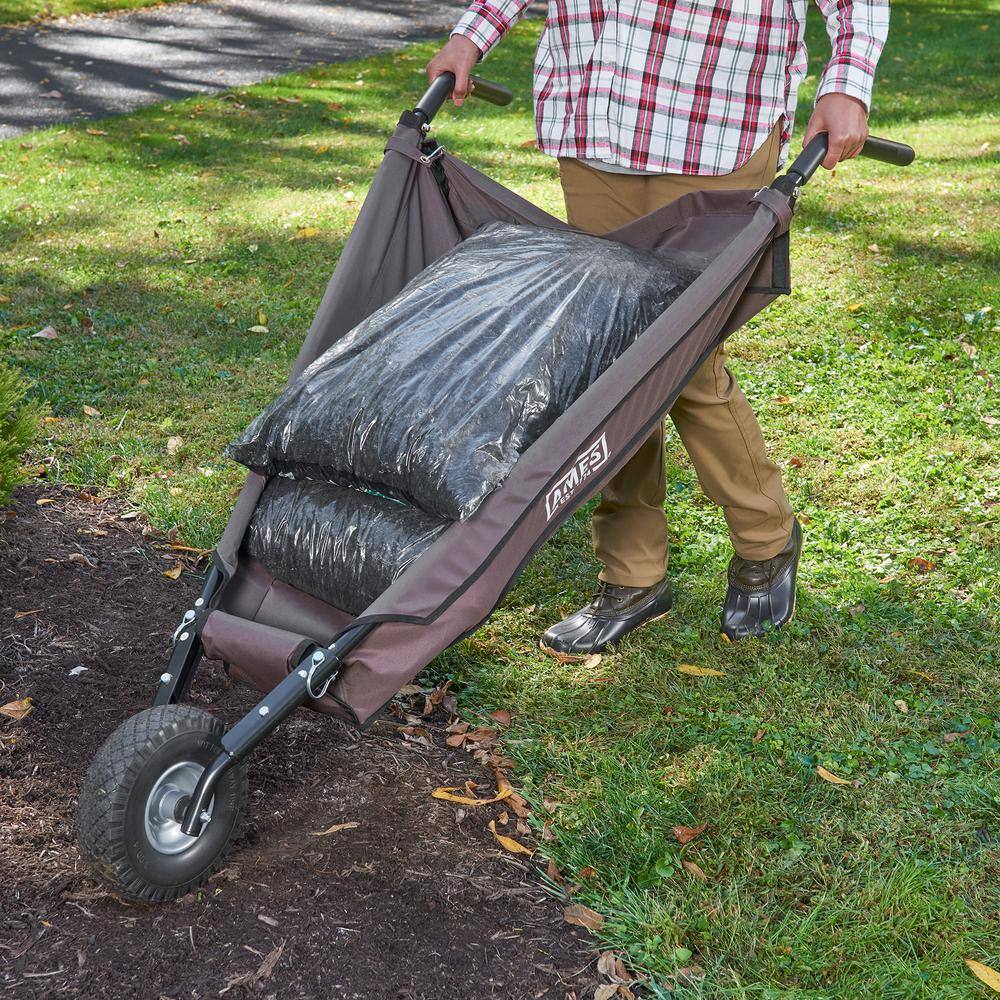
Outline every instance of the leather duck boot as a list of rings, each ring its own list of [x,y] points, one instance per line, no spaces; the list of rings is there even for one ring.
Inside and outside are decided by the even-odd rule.
[[[598,592],[587,606],[547,630],[540,639],[540,649],[562,658],[583,659],[592,654],[603,652],[608,645],[616,643],[626,634],[639,626],[662,617],[671,609],[672,599],[669,581],[665,579],[647,589],[612,585],[601,581]]]
[[[722,634],[732,641],[764,635],[766,631],[779,628],[792,619],[795,607],[797,569],[802,545],[802,533],[800,524],[795,519],[790,538],[784,549],[769,560],[746,560],[735,554],[730,562],[728,572],[728,589],[721,617]]]

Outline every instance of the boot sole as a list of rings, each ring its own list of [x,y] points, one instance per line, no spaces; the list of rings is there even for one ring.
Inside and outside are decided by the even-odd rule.
[[[564,663],[578,663],[583,662],[595,655],[601,655],[609,650],[607,646],[600,654],[593,652],[576,654],[560,652],[546,645],[539,639],[539,646],[540,650]],[[632,629],[629,634],[649,625],[664,619],[670,615],[672,608],[663,613],[644,622]]]

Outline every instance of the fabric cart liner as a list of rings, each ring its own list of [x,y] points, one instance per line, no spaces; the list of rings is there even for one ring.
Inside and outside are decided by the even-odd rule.
[[[372,720],[400,688],[449,645],[476,629],[492,612],[531,556],[580,505],[594,495],[627,461],[669,409],[692,374],[721,341],[780,294],[788,293],[788,229],[792,210],[786,196],[768,189],[693,193],[606,235],[612,239],[643,249],[668,246],[715,256],[708,268],[521,456],[508,479],[466,520],[455,523],[356,619],[271,578],[241,552],[247,527],[267,479],[250,474],[214,557],[227,582],[212,607],[227,618],[208,623],[211,656],[228,661],[236,674],[263,690],[284,677],[296,636],[319,645],[329,644],[331,627],[379,623],[351,653],[325,698],[311,705],[364,725]],[[563,229],[566,225],[424,139],[416,121],[408,113],[393,136],[295,364],[292,379],[340,337],[399,292],[410,279],[481,226],[493,220]],[[284,632],[258,645],[239,635],[239,619]]]

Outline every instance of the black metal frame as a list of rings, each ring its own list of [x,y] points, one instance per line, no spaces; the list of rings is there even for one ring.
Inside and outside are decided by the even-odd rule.
[[[222,751],[203,773],[189,801],[180,803],[178,813],[184,834],[196,837],[210,818],[208,808],[222,775],[242,762],[283,720],[308,701],[322,696],[336,678],[348,655],[378,626],[375,622],[349,627],[326,648],[316,646],[306,653],[292,671],[257,703],[255,707],[221,737]],[[194,607],[186,611],[176,631],[169,663],[154,697],[154,706],[177,704],[186,697],[204,653],[201,635],[204,624],[227,580],[217,565],[213,565]],[[819,168],[828,151],[828,136],[824,133],[813,138],[787,170],[770,187],[786,195],[794,206],[799,190]],[[448,72],[436,78],[409,115],[424,133],[453,90],[455,78]],[[907,145],[870,137],[860,154],[905,167],[914,159],[914,151]],[[507,88],[474,77],[474,95],[499,105],[509,104],[513,96]]]

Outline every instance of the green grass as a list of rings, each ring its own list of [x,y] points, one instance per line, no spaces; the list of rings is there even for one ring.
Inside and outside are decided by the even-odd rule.
[[[676,612],[588,670],[559,664],[536,651],[537,632],[585,600],[596,572],[583,511],[542,551],[489,625],[438,659],[429,675],[458,678],[464,711],[512,710],[507,752],[557,840],[546,845],[567,878],[593,867],[577,897],[608,916],[604,937],[647,971],[663,996],[677,968],[698,963],[705,976],[674,991],[674,997],[984,997],[988,992],[963,966],[966,956],[1000,968],[998,603],[997,322],[998,221],[994,1],[898,0],[873,116],[873,131],[913,143],[920,160],[906,172],[859,161],[815,180],[802,199],[793,239],[795,290],[733,338],[734,368],[759,413],[807,532],[798,615],[787,631],[764,642],[727,646],[716,630],[728,550],[721,516],[704,498],[675,437],[668,444]],[[223,447],[281,386],[400,109],[421,87],[420,69],[432,47],[419,45],[400,56],[326,68],[216,98],[158,107],[98,125],[107,136],[70,128],[0,144],[4,245],[0,350],[18,359],[59,422],[45,424],[52,477],[127,494],[162,528],[176,525],[191,544],[212,545],[243,477],[220,457]],[[442,118],[436,133],[449,148],[550,211],[561,210],[554,163],[521,145],[532,133],[527,84],[537,24],[524,24],[488,63],[489,74],[518,84],[519,100],[505,113],[474,104]],[[812,24],[814,67],[802,100],[809,105],[824,47],[821,24]],[[670,828],[703,822],[708,832],[682,850]],[[693,678],[675,670],[684,661],[723,670],[723,678]],[[841,788],[818,779],[817,764],[855,783]],[[700,864],[708,881],[691,878],[681,861]],[[28,339],[51,323],[59,340]],[[302,226],[320,229],[313,238],[294,239]]]
[[[173,0],[0,0],[0,25],[11,25],[36,20],[46,20],[59,17],[124,10],[130,10],[159,5]]]

